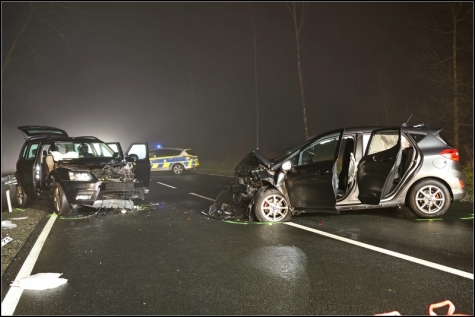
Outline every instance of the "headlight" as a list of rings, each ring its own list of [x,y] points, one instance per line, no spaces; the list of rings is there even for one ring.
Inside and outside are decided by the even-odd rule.
[[[84,172],[69,172],[69,177],[71,181],[88,181],[92,180],[92,176],[90,173]]]

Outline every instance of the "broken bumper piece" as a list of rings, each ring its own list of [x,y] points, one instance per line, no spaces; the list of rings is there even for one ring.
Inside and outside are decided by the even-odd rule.
[[[134,204],[132,200],[111,199],[107,199],[105,200],[96,200],[93,205],[92,207],[95,208],[118,209],[132,209],[134,208]]]
[[[249,218],[246,214],[246,207],[231,206],[224,203],[221,206],[211,205],[208,212],[202,211],[202,214],[208,217],[217,219],[230,220],[246,220]]]

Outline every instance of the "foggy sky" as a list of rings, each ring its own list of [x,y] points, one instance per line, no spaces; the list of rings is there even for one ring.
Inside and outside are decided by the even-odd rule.
[[[24,140],[18,125],[45,125],[65,129],[70,136],[93,135],[105,141],[120,141],[125,150],[131,142],[148,142],[149,146],[192,147],[203,160],[239,159],[256,147],[256,115],[252,37],[249,3],[122,2],[92,3],[80,4],[86,15],[85,24],[76,27],[69,47],[53,32],[43,38],[35,36],[40,62],[39,70],[30,48],[20,41],[2,80],[2,175],[14,171],[17,157]],[[394,120],[395,125],[407,120],[415,101],[411,99],[412,89],[418,85],[408,80],[415,53],[413,31],[408,24],[420,4],[402,3],[316,3],[309,3],[307,17],[301,32],[301,54],[309,134],[314,135],[341,127],[375,124],[361,113],[373,85],[375,70],[380,70],[406,94],[400,96],[400,110]],[[295,35],[291,16],[284,2],[272,3],[252,3],[254,10],[262,19],[257,57],[259,112],[259,147],[271,157],[305,140],[297,70]],[[2,3],[2,64],[14,38],[26,17],[28,3]]]

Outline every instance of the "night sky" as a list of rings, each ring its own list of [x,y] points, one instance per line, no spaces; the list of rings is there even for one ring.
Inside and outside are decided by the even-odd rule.
[[[76,9],[74,18],[64,7],[44,23],[38,20],[32,21],[19,41],[2,78],[2,174],[14,171],[17,157],[24,139],[17,127],[23,125],[45,125],[65,129],[70,136],[93,135],[105,141],[120,141],[124,149],[132,142],[148,142],[151,148],[159,144],[168,147],[193,147],[202,160],[238,160],[256,147],[256,109],[254,79],[254,56],[249,3],[217,2],[188,3],[182,2],[114,2],[100,3],[63,3]],[[372,97],[378,73],[393,87],[392,101],[399,105],[390,123],[398,125],[408,120],[415,106],[419,83],[412,78],[411,68],[415,58],[414,26],[409,25],[424,5],[420,3],[309,3],[305,22],[301,31],[301,57],[309,136],[342,127],[377,124],[365,112]],[[262,21],[258,39],[257,66],[259,109],[259,147],[270,157],[305,140],[297,69],[296,46],[293,22],[285,2],[265,3],[252,3],[252,10]],[[29,3],[2,3],[2,65],[14,38],[19,32],[28,15]],[[421,119],[414,115],[410,122],[417,124]],[[67,46],[58,32],[65,35]]]

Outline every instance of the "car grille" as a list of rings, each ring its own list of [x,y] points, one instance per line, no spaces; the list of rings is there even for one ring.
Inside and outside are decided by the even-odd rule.
[[[134,188],[135,183],[112,182],[114,183],[109,183],[103,184],[103,188],[101,191],[101,195],[103,199],[139,199],[144,200],[144,192],[143,188]]]

